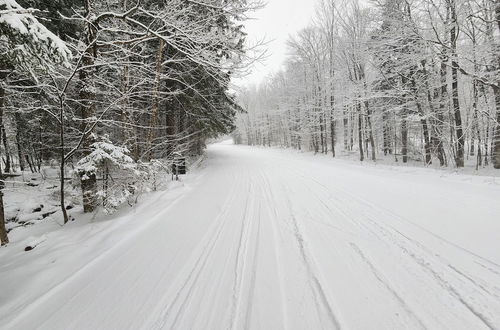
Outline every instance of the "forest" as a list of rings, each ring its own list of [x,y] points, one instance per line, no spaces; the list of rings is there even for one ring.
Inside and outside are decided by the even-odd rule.
[[[357,155],[359,160],[388,158],[405,163],[413,161],[426,165],[461,168],[468,164],[476,169],[491,168],[500,169],[500,4],[493,0],[378,0],[366,2],[355,0],[322,0],[310,25],[289,38],[288,45],[290,56],[282,69],[271,75],[259,86],[249,87],[239,95],[240,103],[246,112],[237,118],[236,142],[252,145],[276,146],[336,155]]]
[[[64,223],[69,221],[65,198],[68,189],[80,189],[84,212],[93,212],[99,205],[111,211],[123,203],[130,202],[141,192],[156,188],[159,175],[167,176],[176,157],[188,157],[201,154],[207,139],[232,132],[235,114],[240,109],[229,89],[230,77],[247,65],[242,22],[247,12],[258,6],[257,2],[242,0],[221,1],[159,0],[132,1],[128,0],[0,0],[0,143],[1,147],[0,182],[0,234],[2,245],[8,242],[3,205],[5,178],[18,178],[21,172],[39,173],[46,166],[57,168],[58,190],[52,194],[57,195]]]
[[[500,329],[500,0],[0,0],[0,329],[80,330],[95,329],[191,329],[195,330],[366,329]]]

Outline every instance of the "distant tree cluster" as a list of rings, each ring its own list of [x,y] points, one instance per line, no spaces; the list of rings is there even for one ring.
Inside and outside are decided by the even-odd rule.
[[[229,90],[229,82],[232,74],[241,70],[247,62],[242,25],[248,11],[260,5],[251,0],[140,0],[0,0],[0,142],[1,148],[0,171],[0,233],[2,245],[8,242],[4,224],[2,192],[4,174],[19,171],[39,172],[42,166],[55,162],[60,169],[60,200],[64,221],[68,221],[65,205],[65,180],[69,169],[76,176],[81,187],[84,212],[92,212],[98,205],[115,206],[123,202],[153,176],[155,171],[165,166],[178,154],[185,156],[200,154],[207,138],[231,132],[234,128],[233,120],[239,108]],[[127,182],[117,185],[111,177],[116,174],[129,178]]]
[[[238,117],[236,136],[238,142],[254,145],[271,145],[310,150],[323,153],[357,152],[361,161],[367,158],[374,160],[382,153],[406,162],[410,159],[420,160],[427,164],[437,162],[442,166],[463,167],[466,159],[473,159],[477,168],[491,165],[500,170],[500,2],[495,0],[378,0],[367,3],[356,0],[321,0],[313,23],[289,40],[290,58],[284,69],[272,76],[262,85],[244,90],[239,97],[246,112]]]

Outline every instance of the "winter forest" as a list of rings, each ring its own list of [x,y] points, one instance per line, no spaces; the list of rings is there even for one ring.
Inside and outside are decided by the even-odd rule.
[[[158,175],[168,176],[166,171],[176,155],[201,155],[206,139],[231,132],[235,115],[240,109],[229,89],[231,74],[242,70],[249,61],[245,54],[241,21],[247,12],[260,4],[249,1],[186,1],[72,0],[29,1],[1,0],[0,5],[0,75],[1,176],[15,175],[23,171],[40,172],[44,164],[58,168],[60,205],[64,223],[68,222],[66,189],[73,184],[80,185],[84,212],[93,212],[98,205],[110,210],[133,199],[139,192],[156,187]],[[0,210],[0,233],[2,244],[7,243],[4,212]]]
[[[236,139],[239,143],[288,147],[332,154],[356,152],[361,162],[365,159],[375,160],[383,155],[392,155],[398,161],[418,160],[427,165],[435,162],[442,166],[462,167],[469,161],[478,169],[491,165],[500,169],[500,131],[497,127],[500,120],[499,64],[500,9],[496,1],[442,0],[420,0],[416,1],[380,0],[373,1],[371,6],[365,6],[359,1],[344,1],[322,0],[312,24],[289,39],[290,57],[283,70],[276,73],[260,86],[246,89],[240,95],[241,105],[247,112],[238,117]]]
[[[97,329],[294,330],[341,329],[500,329],[500,0],[0,0],[0,329],[92,330]]]

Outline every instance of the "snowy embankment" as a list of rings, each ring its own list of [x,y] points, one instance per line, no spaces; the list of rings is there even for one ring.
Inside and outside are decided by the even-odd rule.
[[[54,180],[32,181],[36,187],[23,187],[23,182],[14,184],[7,182],[7,201],[6,206],[7,218],[16,216],[16,221],[8,223],[10,230],[10,245],[0,248],[0,281],[5,284],[0,291],[0,319],[7,319],[41,302],[77,274],[90,266],[93,262],[105,256],[111,250],[120,248],[120,244],[129,244],[128,240],[158,219],[161,211],[165,211],[197,181],[199,175],[193,174],[184,181],[171,181],[164,187],[166,191],[152,192],[143,196],[138,204],[131,208],[125,205],[114,214],[108,215],[102,212],[84,214],[81,206],[72,207],[71,202],[69,213],[72,220],[64,226],[60,208],[44,190],[53,188]],[[193,167],[197,167],[199,162],[194,162]]]
[[[205,167],[186,180],[184,188],[156,194],[122,218],[78,227],[71,225],[51,234],[33,251],[25,252],[14,244],[0,251],[0,283],[9,284],[0,292],[0,317],[7,328],[78,329],[215,329],[227,328],[278,329],[286,328],[299,329],[339,328],[370,329],[432,328],[437,329],[500,329],[500,179],[405,167],[363,165],[277,150],[236,146],[222,143],[210,146]]]

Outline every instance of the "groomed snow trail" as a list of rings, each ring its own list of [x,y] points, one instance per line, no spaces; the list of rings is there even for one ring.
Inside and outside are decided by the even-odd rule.
[[[195,187],[167,210],[158,205],[160,219],[110,251],[8,320],[8,329],[396,329],[500,329],[500,186],[458,176],[441,176],[438,171],[355,165],[344,162],[274,150],[235,146],[223,143],[209,147],[207,164]]]

